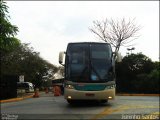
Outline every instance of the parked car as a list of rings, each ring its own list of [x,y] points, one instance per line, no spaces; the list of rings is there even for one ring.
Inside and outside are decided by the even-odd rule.
[[[34,92],[34,85],[30,82],[17,82],[17,89],[25,89],[26,94],[27,93],[32,92]]]

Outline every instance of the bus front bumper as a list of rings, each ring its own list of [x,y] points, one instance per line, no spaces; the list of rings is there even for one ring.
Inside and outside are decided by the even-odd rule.
[[[100,91],[81,91],[73,89],[69,89],[65,88],[64,98],[68,100],[70,99],[77,100],[104,100],[115,99],[115,88],[111,89],[108,89]]]

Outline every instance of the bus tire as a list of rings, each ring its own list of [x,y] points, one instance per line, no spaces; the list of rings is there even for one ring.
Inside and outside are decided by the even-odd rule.
[[[68,100],[67,98],[67,102],[70,104],[74,104],[76,102],[73,100]]]
[[[100,104],[101,102],[103,104],[108,102],[108,100],[100,100]]]

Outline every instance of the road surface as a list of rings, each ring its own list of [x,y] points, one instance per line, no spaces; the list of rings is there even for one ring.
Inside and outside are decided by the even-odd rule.
[[[101,104],[96,102],[90,102],[80,103],[76,105],[70,105],[64,100],[63,96],[60,96],[56,97],[51,93],[45,94],[47,93],[41,93],[39,98],[29,98],[21,101],[15,102],[5,103],[1,103],[1,118],[3,119],[7,118],[18,119],[69,119],[67,120],[74,119],[79,119],[77,120],[84,119],[94,120],[103,119],[128,119],[159,119],[159,97],[157,96],[116,96],[116,99],[105,104]]]

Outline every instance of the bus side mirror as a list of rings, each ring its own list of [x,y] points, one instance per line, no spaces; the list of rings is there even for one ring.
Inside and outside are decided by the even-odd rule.
[[[63,61],[65,52],[63,51],[64,52],[59,52],[59,63],[64,66]]]

